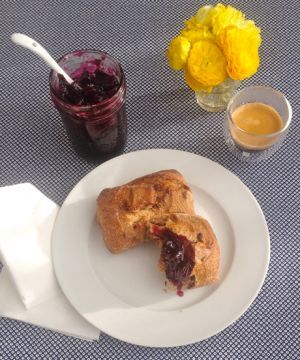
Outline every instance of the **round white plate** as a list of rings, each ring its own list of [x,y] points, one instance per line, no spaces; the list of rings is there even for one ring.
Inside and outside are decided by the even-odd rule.
[[[241,316],[256,297],[266,276],[269,260],[269,238],[267,225],[259,205],[249,190],[237,177],[215,162],[197,155],[181,151],[171,150],[145,150],[122,155],[102,164],[87,175],[76,185],[66,199],[59,212],[53,232],[52,251],[55,270],[60,286],[71,303],[84,318],[99,329],[116,338],[134,344],[156,347],[165,347],[185,345],[205,339],[221,331]],[[140,176],[163,169],[176,169],[182,173],[193,191],[197,212],[207,218],[211,222],[219,242],[221,253],[221,279],[217,284],[201,288],[186,291],[183,297],[164,291],[164,275],[157,271],[159,251],[154,244],[148,243],[114,256],[107,250],[96,222],[96,199],[101,189],[120,185]]]

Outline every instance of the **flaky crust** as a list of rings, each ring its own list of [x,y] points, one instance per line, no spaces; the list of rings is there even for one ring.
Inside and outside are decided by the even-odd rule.
[[[124,185],[118,187],[105,189],[99,194],[97,201],[97,219],[102,231],[103,236],[107,247],[112,253],[118,253],[122,251],[133,247],[147,240],[148,228],[149,221],[154,217],[158,217],[164,214],[173,213],[195,214],[192,193],[185,180],[181,174],[175,170],[163,170],[136,179]]]
[[[189,279],[183,284],[183,288],[191,288],[198,287],[214,283],[219,279],[220,265],[220,252],[217,240],[212,228],[208,221],[199,216],[184,214],[171,214],[156,218],[152,218],[149,230],[149,236],[162,248],[162,240],[153,234],[156,232],[152,230],[155,226],[164,227],[179,235],[185,236],[193,244],[195,251],[195,265]],[[165,265],[161,256],[158,265],[159,270],[163,272],[165,271]],[[174,289],[174,285],[168,279],[165,286],[170,289]]]

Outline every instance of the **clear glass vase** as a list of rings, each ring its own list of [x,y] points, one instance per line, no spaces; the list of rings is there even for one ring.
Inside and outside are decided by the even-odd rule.
[[[214,87],[210,93],[205,91],[196,91],[195,94],[198,105],[205,110],[209,112],[220,112],[226,109],[228,104],[234,93],[236,89],[237,89],[241,82],[229,78],[220,84]]]

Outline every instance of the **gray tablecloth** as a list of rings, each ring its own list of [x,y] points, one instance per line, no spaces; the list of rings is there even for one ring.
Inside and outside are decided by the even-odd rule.
[[[230,1],[232,5],[240,8],[262,28],[261,68],[256,75],[241,85],[258,84],[270,85],[284,92],[292,104],[294,116],[289,135],[282,148],[268,161],[255,165],[242,164],[228,152],[222,137],[223,113],[213,114],[206,113],[197,106],[193,94],[166,65],[165,52],[168,42],[180,29],[183,19],[191,16],[199,6],[196,2],[183,0],[161,1],[131,1],[1,0],[0,5],[0,136],[0,186],[29,181],[59,205],[77,182],[95,166],[78,158],[71,147],[58,114],[52,106],[48,93],[48,69],[42,62],[28,51],[14,45],[8,40],[12,32],[23,32],[39,41],[57,58],[71,50],[82,48],[100,48],[119,58],[126,72],[128,84],[128,103],[129,136],[125,152],[148,148],[172,148],[190,151],[217,161],[236,174],[252,191],[261,205],[268,222],[271,238],[271,258],[269,271],[264,286],[251,307],[239,320],[219,334],[205,341],[190,346],[166,349],[143,348],[124,343],[103,334],[98,341],[90,343],[0,317],[0,359],[237,359],[299,359],[299,300],[300,291],[299,228],[300,219],[299,202],[300,195],[299,164],[300,153],[299,126],[299,45],[300,41],[299,0]]]

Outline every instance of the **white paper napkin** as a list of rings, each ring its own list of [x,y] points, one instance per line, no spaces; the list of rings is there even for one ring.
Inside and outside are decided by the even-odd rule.
[[[60,290],[55,276],[51,259],[51,234],[56,215],[59,207],[44,195],[31,184],[26,183],[0,188],[0,259],[4,266],[0,276],[0,315],[20,320],[78,337],[91,340],[98,339],[100,332],[79,315],[73,308]]]

